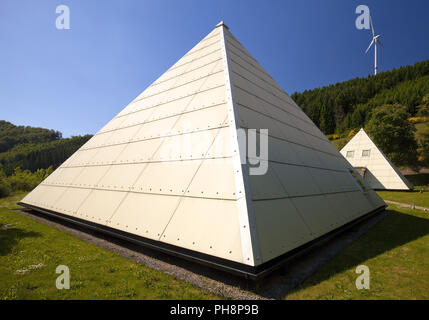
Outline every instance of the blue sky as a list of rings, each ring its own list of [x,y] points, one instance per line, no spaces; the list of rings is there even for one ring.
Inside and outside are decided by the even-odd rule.
[[[372,73],[374,54],[363,54],[370,41],[370,31],[355,29],[355,8],[361,4],[369,5],[377,33],[381,34],[384,47],[380,55],[380,71],[414,63],[429,58],[429,0],[359,0],[298,0],[293,1],[279,0],[252,1],[248,0],[142,0],[138,1],[52,0],[0,0],[0,118],[21,125],[39,126],[59,130],[66,136],[95,133],[141,92],[214,28],[220,20],[224,20],[232,32],[249,51],[288,93],[323,86]],[[56,30],[56,7],[62,4],[69,6],[71,30]]]

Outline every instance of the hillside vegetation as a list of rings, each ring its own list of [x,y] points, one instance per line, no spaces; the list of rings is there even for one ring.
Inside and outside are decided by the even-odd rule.
[[[9,150],[15,146],[20,144],[27,143],[35,143],[52,141],[57,140],[62,138],[62,134],[58,131],[41,128],[32,127],[28,126],[17,126],[9,122],[0,119],[0,153]]]
[[[341,149],[353,136],[360,128],[364,128],[375,143],[392,161],[396,166],[409,167],[417,171],[421,168],[429,166],[429,59],[411,66],[407,66],[364,78],[358,78],[324,87],[293,94],[292,97],[296,102],[330,139],[337,148]]]
[[[405,106],[411,118],[418,114],[418,106],[422,105],[424,96],[429,93],[429,59],[411,66],[407,66],[364,78],[357,78],[332,85],[305,91],[301,93],[295,93],[291,96],[321,130],[326,134],[340,133],[365,126],[370,119],[372,110],[377,107],[386,104],[399,104]]]
[[[43,180],[57,167],[69,157],[87,141],[91,138],[91,135],[79,136],[68,138],[62,138],[61,132],[42,128],[37,128],[26,126],[17,126],[9,122],[1,120],[0,123],[0,197],[8,196],[12,191],[22,190],[27,191],[31,190]]]
[[[18,144],[8,151],[0,153],[0,162],[6,174],[10,175],[16,167],[29,170],[33,172],[41,168],[47,168],[50,166],[57,167],[69,157],[87,141],[88,141],[91,136],[89,135],[85,135],[51,141],[35,143],[30,143]]]

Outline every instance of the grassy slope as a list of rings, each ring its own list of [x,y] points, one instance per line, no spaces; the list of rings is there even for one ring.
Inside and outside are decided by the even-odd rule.
[[[168,275],[151,269],[94,245],[13,212],[9,209],[16,207],[15,202],[22,198],[22,194],[0,200],[0,299],[212,299],[216,297],[187,283],[179,281]],[[55,271],[56,267],[62,264],[66,265],[70,268],[71,290],[56,290],[55,281],[58,275]],[[24,274],[16,274],[17,270],[29,269],[30,265],[37,265],[43,263],[42,268],[30,270]],[[1,227],[7,224],[16,224],[3,231]]]
[[[422,206],[428,208],[429,208],[429,191],[424,191],[426,192],[421,193],[417,190],[416,190],[412,192],[401,192],[379,191],[377,192],[383,199],[388,200],[400,202],[407,204],[413,204],[417,206]]]
[[[372,229],[326,264],[291,293],[287,295],[285,299],[429,299],[429,215],[423,211],[406,209],[393,206],[389,206],[389,214]],[[370,268],[370,290],[356,290],[355,281],[358,276],[355,272],[356,267],[363,264]]]
[[[388,207],[389,214],[372,229],[331,260],[292,292],[284,298],[288,299],[429,299],[429,215],[425,211],[405,209],[392,205]],[[429,191],[421,194],[417,192],[378,192],[383,199],[425,205],[429,199]],[[370,290],[356,290],[355,281],[358,276],[355,272],[357,266],[364,264],[370,268]],[[410,179],[419,189],[429,184],[429,175],[412,175]]]
[[[388,200],[400,202],[404,203],[409,204],[413,203],[415,205],[424,207],[429,208],[429,174],[428,173],[424,174],[407,175],[406,177],[415,187],[414,191],[409,192],[381,191],[376,192],[384,199]]]
[[[347,137],[346,138],[342,138],[334,140],[331,141],[331,143],[338,149],[336,150],[340,150],[352,139]]]
[[[116,254],[14,213],[9,208],[17,207],[13,204],[23,195],[0,200],[0,224],[19,223],[8,230],[0,230],[0,299],[89,299],[120,299],[181,298],[198,299],[215,297],[190,285],[121,257]],[[292,299],[429,299],[429,216],[426,212],[389,206],[389,215],[367,233],[326,264],[285,298]],[[71,270],[71,290],[56,290],[55,285],[55,267],[60,264],[67,264]],[[371,290],[357,290],[355,286],[356,277],[355,268],[360,264],[368,265],[371,273]],[[16,270],[23,269],[40,263],[45,264],[42,268],[30,271],[25,275],[15,274]]]

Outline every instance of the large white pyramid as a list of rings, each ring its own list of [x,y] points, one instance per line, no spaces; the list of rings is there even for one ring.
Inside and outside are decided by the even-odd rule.
[[[21,202],[25,206],[93,227],[158,249],[251,276],[260,274],[294,252],[311,244],[330,232],[384,208],[385,204],[364,182],[360,182],[353,169],[316,126],[246,50],[222,22],[217,27],[125,108]],[[239,157],[243,147],[238,143],[237,132],[241,128],[268,129],[268,172],[263,175],[250,175],[248,163],[242,164]]]
[[[413,186],[390,161],[378,147],[374,143],[362,128],[343,148],[340,152],[349,162],[354,168],[358,170],[370,187],[376,190],[412,190]]]

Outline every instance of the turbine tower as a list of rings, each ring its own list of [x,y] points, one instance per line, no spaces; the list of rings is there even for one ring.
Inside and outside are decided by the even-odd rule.
[[[370,44],[365,53],[367,53],[373,44],[374,46],[375,51],[374,66],[374,73],[376,76],[378,69],[377,50],[377,44],[378,44],[383,47],[379,39],[381,36],[382,35],[377,35],[375,34],[373,22],[371,17],[370,16],[370,21],[372,33],[372,40]]]

